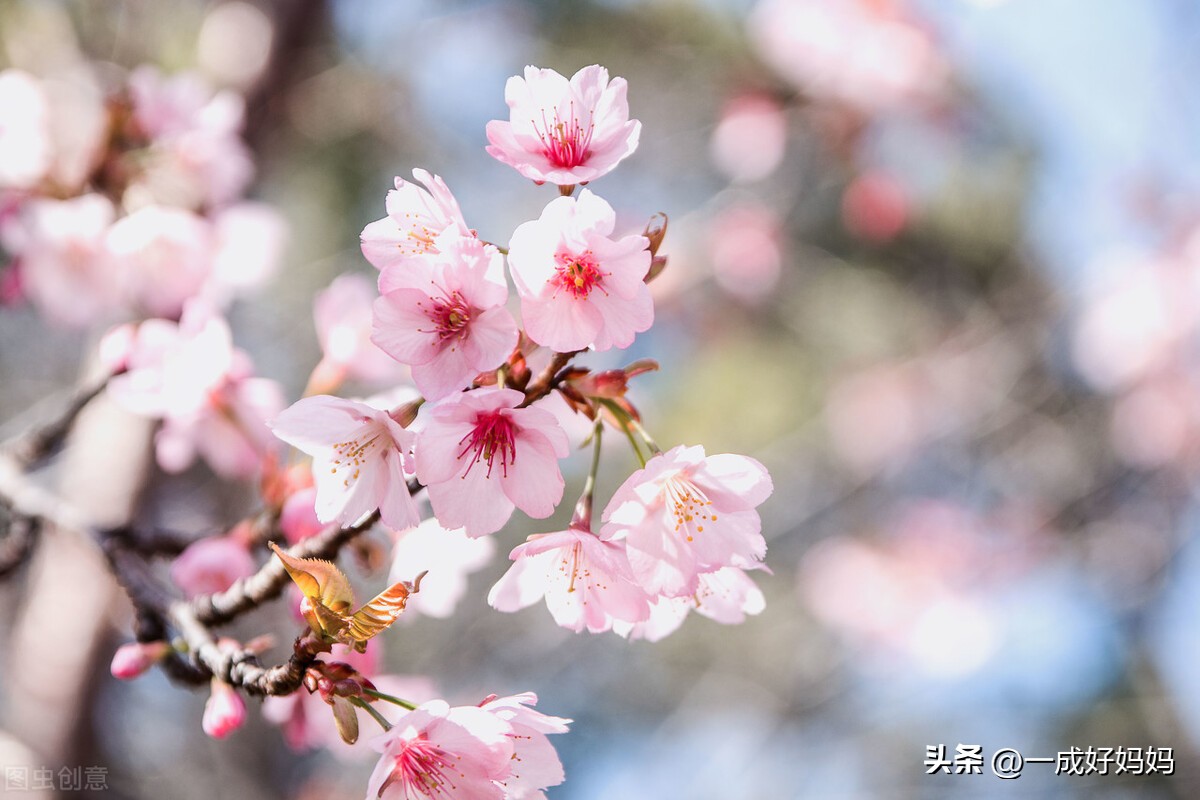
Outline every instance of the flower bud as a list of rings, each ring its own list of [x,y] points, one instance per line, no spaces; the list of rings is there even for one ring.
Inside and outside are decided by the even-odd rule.
[[[243,699],[233,688],[218,679],[214,678],[211,683],[211,695],[206,703],[202,723],[202,727],[205,733],[214,739],[223,739],[242,725],[246,716],[246,707]]]
[[[160,641],[145,643],[134,642],[125,644],[118,648],[113,657],[110,668],[112,675],[121,680],[131,680],[143,674],[169,653],[171,648],[166,642]]]
[[[666,214],[659,212],[651,216],[643,233],[649,242],[649,250],[652,256],[657,256],[658,251],[666,234],[668,225],[668,218]]]

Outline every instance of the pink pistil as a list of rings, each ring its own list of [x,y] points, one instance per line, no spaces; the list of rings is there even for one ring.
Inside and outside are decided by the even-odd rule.
[[[448,768],[453,766],[453,761],[445,751],[423,738],[418,738],[407,743],[404,748],[395,758],[394,768],[377,793],[377,797],[382,797],[388,786],[394,782],[399,781],[406,791],[405,796],[410,796],[409,788],[430,798],[443,797],[448,798],[452,797],[457,787]]]
[[[547,121],[544,110],[541,127],[534,121],[533,126],[542,144],[544,154],[548,160],[558,168],[571,169],[584,163],[590,155],[590,146],[594,125],[590,123],[586,129],[582,127],[574,112],[574,106],[572,102],[569,119],[563,122],[555,109],[553,122]]]
[[[496,412],[488,414],[481,414],[477,417],[474,429],[460,440],[460,445],[465,445],[458,455],[459,460],[469,453],[474,452],[464,476],[468,474],[473,466],[481,460],[487,461],[487,477],[491,477],[495,459],[499,459],[502,475],[507,477],[507,467],[515,461],[515,427],[506,415]]]
[[[589,250],[578,256],[564,251],[556,255],[557,266],[554,281],[559,289],[565,290],[577,299],[586,299],[594,288],[599,288],[604,293],[602,282],[607,273],[601,271],[592,251]]]

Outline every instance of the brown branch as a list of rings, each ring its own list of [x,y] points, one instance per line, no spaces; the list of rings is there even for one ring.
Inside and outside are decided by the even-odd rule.
[[[215,594],[196,597],[191,603],[197,620],[202,624],[211,626],[224,624],[268,600],[279,596],[289,579],[281,561],[272,557],[253,575],[236,581],[229,589]],[[332,526],[324,531],[289,548],[288,553],[301,558],[333,559],[343,546],[375,525],[381,516],[377,510],[358,525],[347,527]]]
[[[556,353],[549,364],[525,390],[525,399],[518,407],[526,407],[547,395],[562,382],[573,357],[585,351],[580,349],[565,353]]]
[[[0,579],[6,578],[26,562],[32,553],[42,526],[40,518],[16,514],[12,509],[6,508],[0,511],[9,517],[2,526],[7,532],[0,540]]]
[[[4,448],[22,469],[28,469],[56,451],[63,444],[77,417],[87,405],[105,390],[111,377],[107,374],[103,379],[93,384],[78,387],[61,413],[54,419],[20,435],[6,444]]]

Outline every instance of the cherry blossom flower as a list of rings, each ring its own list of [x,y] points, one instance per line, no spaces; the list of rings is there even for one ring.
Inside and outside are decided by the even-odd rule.
[[[184,592],[188,598],[225,591],[239,579],[248,577],[256,572],[257,566],[244,541],[230,535],[205,537],[191,544],[171,563],[171,578]]]
[[[490,539],[469,537],[461,529],[447,530],[434,518],[423,521],[418,527],[397,534],[392,553],[392,565],[388,582],[406,581],[413,582],[422,571],[429,572],[421,581],[420,591],[410,596],[403,619],[415,619],[414,612],[436,618],[448,618],[467,589],[467,576],[485,566],[494,554],[494,544]]]
[[[766,469],[758,462],[746,456],[727,454],[706,456],[703,447],[678,447],[652,458],[645,467],[631,475],[615,493],[604,513],[601,537],[608,540],[624,539],[632,571],[648,594],[675,597],[696,593],[700,574],[728,566],[755,567],[766,552],[766,544],[760,532],[761,522],[755,508],[771,494],[772,484]]]
[[[165,470],[177,472],[187,468],[199,453],[221,476],[236,478],[251,476],[274,444],[265,420],[275,416],[283,406],[283,392],[275,381],[254,377],[249,357],[234,348],[227,322],[202,301],[190,301],[179,323],[154,318],[139,325],[124,359],[127,372],[112,379],[107,389],[117,403],[133,413],[164,420],[156,436],[156,459]]]
[[[231,298],[260,288],[267,284],[278,271],[288,236],[288,225],[279,212],[267,204],[258,202],[241,202],[223,208],[212,217],[212,230],[214,248],[210,279],[205,288],[205,295],[218,305],[225,306]]]
[[[263,699],[262,710],[264,719],[280,728],[286,743],[293,750],[303,752],[324,748],[341,760],[350,761],[362,759],[370,755],[370,749],[361,740],[355,745],[346,744],[338,730],[330,704],[316,691],[302,689],[285,696],[269,696]],[[366,678],[381,692],[417,703],[435,699],[437,693],[432,681],[426,677],[379,674],[379,644],[371,640],[362,654],[343,644],[334,644],[332,652],[318,656],[319,661],[345,663]],[[381,712],[390,707],[383,703],[375,703]]]
[[[532,800],[542,797],[541,790],[562,783],[565,777],[561,762],[547,735],[566,733],[572,720],[542,714],[532,708],[537,702],[537,697],[532,691],[501,698],[493,696],[483,702],[479,708],[494,714],[511,726],[514,749],[511,773],[503,782],[507,800]]]
[[[766,205],[753,202],[742,202],[720,212],[710,225],[707,238],[707,244],[717,283],[722,289],[740,299],[750,302],[758,302],[770,297],[778,284],[784,257],[783,244],[786,240],[782,233],[783,225],[777,213]]]
[[[935,99],[944,89],[947,67],[926,30],[921,29],[901,3],[858,0],[830,3],[819,0],[762,0],[749,17],[749,33],[766,61],[787,79],[817,97],[844,102],[867,112],[897,108],[905,103]]]
[[[377,383],[399,379],[403,372],[403,368],[371,341],[372,323],[371,308],[376,296],[374,282],[360,274],[345,274],[336,278],[329,287],[317,293],[313,305],[314,321],[323,356],[322,362],[317,368],[316,384],[335,386],[345,378]]]
[[[647,239],[639,235],[610,239],[615,223],[615,214],[607,202],[585,189],[578,200],[563,196],[548,203],[539,220],[524,223],[515,231],[510,244],[509,263],[521,301],[523,318],[527,335],[536,342],[561,352],[593,347],[599,351],[631,345],[636,333],[646,331],[653,323],[653,302],[644,279],[651,262]]]
[[[118,260],[121,289],[126,302],[134,308],[158,317],[177,317],[186,301],[199,293],[211,274],[215,244],[210,226],[203,218],[184,209],[153,205],[143,207],[118,221],[108,230],[106,244],[113,257]]]
[[[645,621],[632,625],[622,622],[613,624],[614,631],[630,640],[644,639],[651,642],[659,641],[680,627],[691,610],[723,624],[741,624],[748,615],[757,615],[765,609],[764,595],[742,569],[734,567],[725,567],[713,572],[703,573],[698,576],[698,588],[694,595],[675,597],[659,597],[652,602],[649,615]]]
[[[276,381],[251,376],[249,362],[238,353],[234,368],[223,383],[207,396],[205,404],[189,412],[166,416],[155,438],[157,462],[167,472],[179,472],[188,468],[199,455],[220,476],[233,479],[252,477],[259,470],[264,459],[275,448],[275,440],[266,424],[284,408],[283,390]]]
[[[588,529],[573,526],[559,532],[533,535],[509,554],[514,563],[489,594],[488,602],[499,611],[513,612],[529,606],[543,598],[556,623],[563,627],[579,632],[585,628],[593,633],[608,631],[616,620],[633,623],[645,620],[649,612],[646,594],[637,583],[626,556],[624,542],[601,540]]]
[[[280,528],[290,544],[295,544],[318,533],[327,526],[317,518],[315,508],[317,493],[315,486],[309,486],[293,493],[285,500],[280,512]]]
[[[594,65],[579,70],[570,80],[552,70],[526,66],[523,77],[513,76],[506,83],[505,97],[510,113],[510,121],[494,120],[487,124],[488,153],[537,183],[549,182],[563,186],[586,183],[608,173],[636,150],[641,128],[640,121],[628,119],[627,84],[622,78],[609,79],[608,70]]]
[[[468,386],[479,372],[494,369],[508,357],[518,340],[517,324],[504,306],[509,292],[503,276],[503,260],[497,249],[472,238],[458,238],[444,245],[444,251],[383,270],[379,285],[382,296],[375,301],[372,341],[396,360],[412,366],[413,381],[427,399],[435,400]]]
[[[140,131],[152,141],[145,159],[145,169],[138,182],[158,202],[192,208],[224,205],[240,195],[253,176],[253,166],[248,149],[240,137],[244,116],[244,101],[233,91],[214,92],[197,73],[184,73],[166,78],[153,67],[142,66],[130,74],[129,85],[135,120]]]
[[[435,514],[446,528],[464,528],[468,536],[476,537],[497,531],[507,522],[515,506],[534,518],[547,518],[562,497],[564,483],[556,460],[569,454],[568,439],[551,413],[539,408],[517,408],[525,396],[517,390],[487,388],[460,394],[431,407],[422,407],[422,416],[428,415],[425,429],[418,436],[414,452],[417,478],[425,485]]]
[[[102,195],[89,194],[68,200],[35,200],[24,205],[22,221],[21,265],[22,291],[51,321],[70,326],[85,326],[113,315],[120,307],[115,264],[105,245],[105,237],[115,215],[112,203]]]
[[[763,179],[773,173],[782,162],[787,144],[787,119],[778,101],[767,94],[749,94],[735,98],[726,104],[710,141],[710,155],[717,168],[735,182],[751,182]]]
[[[416,800],[423,797],[432,800],[503,800],[506,792],[498,782],[509,777],[514,751],[511,726],[495,714],[476,707],[451,707],[443,701],[435,700],[424,704],[401,718],[393,728],[372,743],[382,754],[368,782],[367,800]]]
[[[202,727],[205,733],[214,739],[224,739],[242,725],[246,716],[246,709],[244,700],[231,686],[214,677],[211,682],[211,693],[206,703],[202,720]]]
[[[336,521],[349,526],[378,508],[385,524],[399,531],[418,524],[420,518],[404,477],[403,461],[411,446],[413,434],[391,418],[387,412],[361,402],[323,395],[301,399],[275,418],[271,425],[276,437],[313,456],[313,475],[317,491],[315,508],[318,519],[324,522]]]
[[[439,252],[438,240],[445,235],[450,238],[473,237],[475,233],[467,227],[456,199],[441,178],[421,169],[414,169],[413,175],[426,189],[396,176],[394,190],[389,191],[386,200],[387,217],[367,225],[361,233],[362,252],[369,262],[380,270],[403,263],[416,256]]]
[[[842,200],[841,209],[843,221],[848,231],[864,239],[878,243],[884,243],[894,238],[903,230],[911,215],[912,202],[909,190],[895,177],[882,170],[871,170],[855,178],[845,189]]]
[[[108,391],[120,405],[133,412],[144,416],[161,417],[186,413],[203,405],[209,394],[223,382],[234,368],[235,355],[230,328],[224,318],[214,313],[206,304],[195,302],[188,305],[179,323],[161,319],[149,319],[138,326],[124,360],[127,371],[109,381]]]
[[[0,189],[27,189],[38,183],[48,170],[53,153],[48,130],[48,103],[40,83],[32,76],[20,70],[10,69],[0,72]]]

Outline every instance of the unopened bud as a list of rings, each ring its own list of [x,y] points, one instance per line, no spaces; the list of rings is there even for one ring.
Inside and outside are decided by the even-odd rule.
[[[649,250],[652,256],[657,256],[658,251],[666,234],[668,226],[668,218],[665,213],[659,212],[652,216],[648,222],[643,234],[648,240],[649,244]]]
[[[407,428],[416,419],[418,411],[423,401],[419,400],[404,404],[390,411],[388,415],[402,427]]]
[[[202,723],[203,731],[212,738],[221,739],[226,737],[242,725],[246,716],[246,707],[243,699],[232,687],[215,678],[211,681],[211,693],[205,707]]]
[[[118,648],[113,657],[110,668],[112,675],[121,680],[131,680],[145,673],[155,664],[162,660],[171,650],[170,645],[162,641],[156,641],[147,643],[134,642],[125,644]]]

